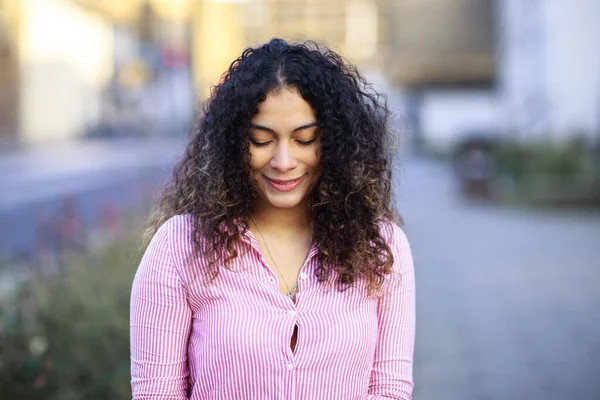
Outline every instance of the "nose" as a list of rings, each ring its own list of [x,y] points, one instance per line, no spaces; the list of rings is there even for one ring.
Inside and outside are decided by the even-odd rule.
[[[281,172],[285,172],[292,169],[296,167],[298,163],[288,143],[281,141],[276,147],[270,161],[270,166],[275,169]]]

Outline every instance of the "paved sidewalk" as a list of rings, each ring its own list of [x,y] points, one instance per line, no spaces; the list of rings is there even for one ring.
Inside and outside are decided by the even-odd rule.
[[[0,162],[0,259],[24,255],[28,258],[35,250],[41,225],[49,224],[48,220],[65,217],[65,212],[77,213],[80,222],[90,227],[103,222],[104,215],[135,207],[134,203],[150,193],[169,172],[176,159],[182,154],[185,144],[185,138],[154,138],[150,139],[88,140],[75,141],[1,154]]]
[[[600,213],[594,212],[507,209],[483,205],[467,205],[459,198],[449,171],[445,166],[425,162],[412,161],[404,163],[399,182],[399,204],[406,221],[406,229],[414,253],[417,283],[417,331],[415,365],[415,400],[600,400],[600,245]]]
[[[28,203],[42,200],[64,193],[88,189],[102,184],[120,174],[148,168],[169,167],[185,146],[184,139],[155,138],[157,139],[86,140],[65,142],[43,147],[34,148],[0,155],[0,185],[2,192],[0,199],[0,212],[23,206]]]

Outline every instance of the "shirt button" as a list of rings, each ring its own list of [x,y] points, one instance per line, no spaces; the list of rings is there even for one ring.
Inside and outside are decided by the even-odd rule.
[[[296,311],[292,310],[288,311],[288,315],[291,319],[292,318],[296,315]]]
[[[268,279],[270,283],[275,284],[276,282],[274,277],[269,277]]]
[[[287,363],[286,366],[288,370],[292,370],[293,369],[293,365],[291,363]]]
[[[308,278],[308,275],[307,274],[303,272],[303,273],[300,274],[300,278],[304,280]]]

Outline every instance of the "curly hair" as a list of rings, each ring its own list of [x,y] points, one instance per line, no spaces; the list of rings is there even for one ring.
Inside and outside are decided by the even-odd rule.
[[[381,289],[386,275],[392,271],[393,256],[380,231],[380,223],[402,222],[392,202],[392,152],[393,136],[388,127],[389,112],[384,95],[379,95],[354,67],[333,51],[312,42],[292,44],[280,39],[273,40],[256,48],[248,48],[231,65],[204,105],[183,157],[174,170],[173,177],[164,189],[161,199],[153,211],[145,235],[146,246],[162,224],[175,215],[188,214],[192,217],[192,238],[197,255],[201,254],[210,260],[206,273],[208,283],[219,273],[219,266],[227,267],[237,255],[235,245],[248,228],[248,222],[257,194],[249,176],[250,172],[249,133],[252,119],[258,112],[258,107],[270,92],[282,88],[295,88],[315,113],[321,135],[321,174],[309,197],[309,217],[314,222],[313,238],[318,250],[319,263],[314,275],[322,282],[337,274],[336,285],[341,291],[364,278],[369,294]]]

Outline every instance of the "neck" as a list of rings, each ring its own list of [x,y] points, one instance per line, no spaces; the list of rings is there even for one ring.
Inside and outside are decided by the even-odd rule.
[[[292,234],[302,233],[312,229],[312,222],[307,219],[307,204],[301,204],[293,208],[276,208],[262,202],[257,202],[254,207],[253,215],[259,227],[262,231],[267,231],[279,234],[294,233]]]

